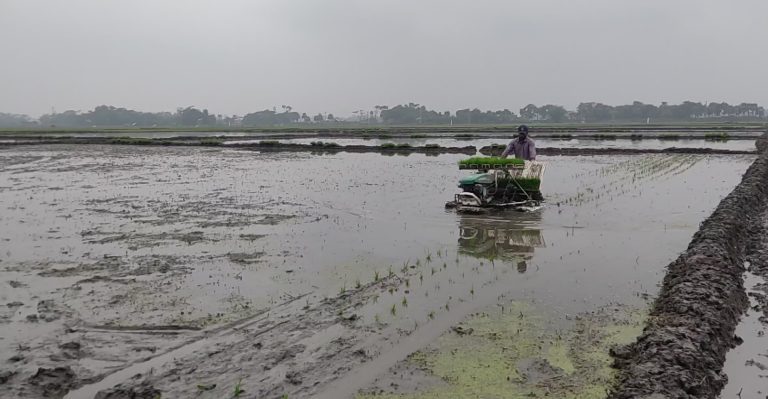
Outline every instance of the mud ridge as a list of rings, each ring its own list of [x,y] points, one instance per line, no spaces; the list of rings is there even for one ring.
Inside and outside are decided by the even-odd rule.
[[[299,144],[295,143],[283,143],[267,140],[242,143],[225,144],[223,137],[192,138],[184,137],[168,139],[84,137],[64,137],[46,138],[40,137],[32,141],[28,138],[2,144],[6,146],[66,144],[81,145],[115,145],[193,147],[220,147],[246,149],[264,152],[310,152],[320,154],[330,154],[343,152],[356,153],[379,153],[388,155],[417,153],[430,155],[449,154],[458,154],[475,155],[478,151],[475,146],[452,147],[435,145],[416,146],[387,144],[381,145],[341,145],[334,143]],[[539,155],[621,155],[644,154],[705,154],[734,155],[755,154],[755,151],[730,150],[707,148],[685,148],[671,147],[663,149],[607,148],[578,148],[547,147],[536,149]],[[486,155],[500,155],[506,146],[500,145],[493,145],[480,148],[479,153]]]
[[[734,334],[735,328],[749,303],[743,284],[744,262],[748,257],[749,232],[754,230],[755,216],[765,213],[768,194],[768,153],[763,151],[768,147],[768,132],[756,142],[761,154],[745,173],[741,182],[718,206],[709,218],[703,222],[685,252],[669,265],[660,293],[651,310],[647,327],[634,344],[611,351],[619,374],[619,382],[609,397],[615,399],[638,398],[716,398],[726,383],[727,378],[722,371],[727,351],[741,342]]]
[[[707,148],[685,148],[673,147],[662,149],[609,148],[568,148],[548,147],[546,148],[537,148],[536,151],[538,155],[622,155],[645,154],[705,154],[732,155],[755,154],[754,151],[730,150]],[[497,156],[501,154],[505,147],[503,146],[485,146],[480,149],[480,154],[491,156]]]
[[[460,153],[474,155],[477,150],[475,146],[453,147],[430,145],[421,146],[399,145],[341,145],[334,143],[300,144],[292,143],[282,143],[275,141],[257,141],[245,143],[224,144],[224,139],[219,137],[196,138],[192,141],[187,138],[160,139],[138,138],[75,137],[62,137],[48,138],[40,137],[33,140],[25,139],[3,144],[7,146],[30,145],[68,144],[81,145],[129,145],[134,146],[215,147],[240,148],[274,152],[288,152],[292,151],[301,152],[333,153],[342,152],[353,152],[357,153],[370,152],[400,154],[420,153],[429,154],[437,154]]]

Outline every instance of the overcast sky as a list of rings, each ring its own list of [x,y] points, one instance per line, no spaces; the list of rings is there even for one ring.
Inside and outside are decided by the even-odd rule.
[[[0,0],[0,112],[26,113],[35,116],[52,110],[89,110],[101,103],[154,112],[192,105],[217,113],[240,114],[286,104],[307,113],[328,112],[343,115],[379,104],[420,103],[440,111],[468,107],[517,110],[528,103],[563,105],[572,109],[581,101],[598,101],[607,103],[704,101],[755,102],[768,106],[768,0],[673,0],[474,0],[470,1],[426,0],[209,0]]]

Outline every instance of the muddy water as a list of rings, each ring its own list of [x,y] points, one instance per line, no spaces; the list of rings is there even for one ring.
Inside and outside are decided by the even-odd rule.
[[[752,398],[764,398],[768,393],[765,382],[768,377],[768,338],[765,333],[768,328],[761,318],[763,315],[761,307],[755,296],[759,297],[760,292],[755,289],[758,285],[767,283],[764,279],[747,271],[744,277],[748,295],[750,295],[750,306],[734,333],[744,341],[727,354],[724,371],[728,377],[728,383],[721,393],[720,398],[731,398],[735,397]]]
[[[682,155],[657,155],[622,157],[549,157],[543,190],[549,202],[543,210],[527,214],[512,212],[489,215],[458,215],[442,208],[456,191],[455,182],[464,174],[454,167],[461,155],[423,156],[264,154],[224,149],[50,146],[7,149],[0,153],[0,197],[2,224],[13,228],[1,230],[0,301],[7,310],[0,314],[0,354],[17,359],[11,367],[22,375],[43,367],[71,364],[79,379],[102,375],[189,342],[199,328],[209,328],[258,314],[301,295],[306,307],[393,274],[401,283],[361,302],[354,312],[360,325],[378,332],[369,338],[373,358],[357,372],[314,394],[343,398],[373,385],[409,355],[432,344],[459,322],[470,320],[474,314],[513,300],[508,306],[533,306],[550,329],[572,329],[574,316],[616,305],[626,315],[644,307],[663,275],[663,267],[685,247],[697,225],[733,187],[753,158]],[[222,375],[219,386],[230,388],[238,379],[253,375]],[[162,387],[183,394],[185,388],[167,380]]]

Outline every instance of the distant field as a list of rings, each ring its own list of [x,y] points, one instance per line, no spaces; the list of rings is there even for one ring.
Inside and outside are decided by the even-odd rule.
[[[245,128],[203,127],[156,127],[146,128],[124,127],[59,128],[0,128],[0,135],[21,135],[92,133],[121,134],[143,132],[211,132],[234,133],[317,133],[340,134],[433,133],[514,132],[518,125],[455,125],[451,126],[439,125],[398,126],[354,125],[338,125],[334,126],[288,126]],[[685,131],[708,132],[716,131],[743,132],[751,132],[764,131],[768,125],[764,123],[748,122],[750,123],[676,123],[652,124],[528,124],[533,131],[539,133],[622,133],[664,131]]]

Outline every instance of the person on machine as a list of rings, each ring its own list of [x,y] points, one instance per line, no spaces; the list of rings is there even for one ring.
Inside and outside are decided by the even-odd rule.
[[[510,142],[501,155],[501,158],[505,158],[511,154],[516,158],[523,159],[527,161],[534,161],[536,157],[536,150],[534,141],[528,137],[528,127],[525,125],[520,125],[517,130],[518,132],[518,137]]]

